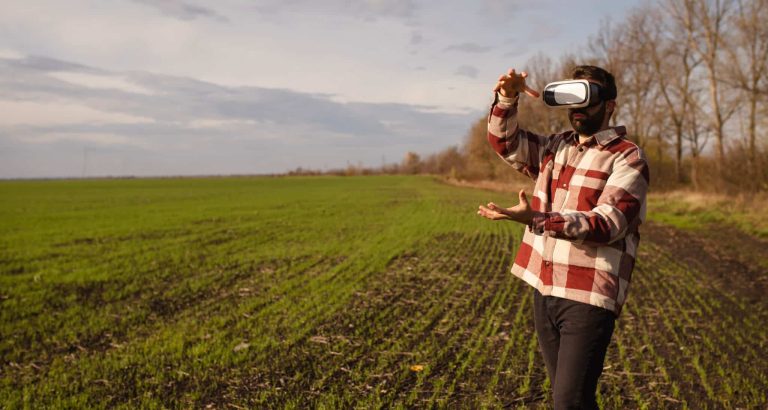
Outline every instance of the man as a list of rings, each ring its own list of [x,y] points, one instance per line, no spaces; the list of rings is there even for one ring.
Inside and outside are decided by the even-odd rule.
[[[517,74],[513,68],[499,78],[494,89],[496,95],[488,120],[488,141],[502,159],[524,174],[536,180],[532,201],[528,202],[524,190],[519,191],[519,204],[506,209],[493,203],[479,207],[478,214],[492,220],[508,220],[528,225],[511,272],[534,287],[534,321],[539,344],[553,388],[555,409],[598,409],[595,393],[616,319],[626,298],[639,240],[638,227],[644,219],[649,176],[646,157],[639,147],[627,139],[625,127],[609,127],[609,121],[616,108],[616,87],[614,77],[604,69],[592,66],[579,66],[572,71],[572,78],[586,80],[597,85],[600,97],[586,107],[568,109],[568,117],[574,130],[548,136],[541,136],[518,128],[517,105],[521,91],[535,98],[540,94],[526,85],[526,72]]]

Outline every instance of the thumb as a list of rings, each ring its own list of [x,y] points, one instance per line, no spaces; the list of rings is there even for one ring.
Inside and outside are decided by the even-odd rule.
[[[522,72],[521,75],[524,81],[523,86],[524,87],[523,91],[527,94],[532,97],[537,98],[540,96],[540,93],[534,89],[528,86],[526,81],[525,80],[528,76],[528,72]]]
[[[519,193],[519,200],[520,204],[525,204],[527,207],[529,204],[528,200],[524,189],[522,189]]]
[[[534,89],[533,89],[526,85],[524,90],[526,94],[534,98],[536,98],[540,97],[540,93]]]

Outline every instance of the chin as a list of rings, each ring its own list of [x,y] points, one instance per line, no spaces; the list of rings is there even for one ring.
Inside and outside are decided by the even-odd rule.
[[[583,127],[581,122],[579,121],[571,121],[570,123],[575,132],[581,132]]]

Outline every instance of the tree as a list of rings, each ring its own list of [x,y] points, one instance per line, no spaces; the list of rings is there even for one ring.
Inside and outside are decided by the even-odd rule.
[[[729,39],[731,44],[726,48],[731,62],[726,70],[728,81],[735,86],[746,103],[745,107],[747,120],[747,154],[750,173],[754,175],[759,174],[757,158],[758,149],[757,144],[757,135],[759,108],[759,102],[765,103],[767,97],[765,91],[768,81],[768,27],[766,23],[768,19],[768,0],[740,0],[737,4],[736,11],[733,17],[733,26],[732,35]]]
[[[417,153],[409,151],[406,154],[402,162],[401,167],[402,172],[408,174],[416,174],[421,172],[421,158]]]
[[[646,45],[648,60],[653,67],[654,85],[663,102],[663,108],[661,117],[667,118],[671,124],[674,134],[675,181],[679,183],[683,183],[683,153],[686,125],[690,123],[690,116],[695,114],[692,98],[693,76],[695,70],[701,61],[686,44],[677,40],[686,33],[678,26],[672,25],[659,10],[647,9],[638,9],[637,13],[655,21],[655,24],[646,24],[642,30],[638,30],[639,37],[638,41]],[[695,136],[692,141],[698,141],[698,132],[694,130]],[[695,153],[699,153],[697,143],[693,149]]]
[[[533,99],[523,95],[520,100],[520,117],[521,127],[540,134],[547,135],[560,132],[570,126],[563,110],[549,108],[539,99]],[[563,56],[557,64],[543,54],[539,53],[535,55],[526,63],[529,86],[541,92],[548,83],[569,77],[572,68],[576,65],[572,56],[568,55]]]
[[[668,0],[668,8],[676,23],[685,31],[688,44],[701,59],[706,71],[710,99],[709,103],[710,109],[709,116],[716,141],[716,165],[720,178],[723,174],[722,165],[725,158],[724,144],[725,134],[724,125],[734,111],[734,106],[725,101],[723,87],[720,81],[723,51],[723,36],[727,29],[728,18],[732,10],[733,0]]]

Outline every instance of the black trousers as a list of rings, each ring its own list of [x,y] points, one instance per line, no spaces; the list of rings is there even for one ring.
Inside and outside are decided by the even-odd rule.
[[[553,389],[555,410],[576,409],[599,409],[595,395],[598,380],[602,372],[605,355],[615,326],[615,314],[609,310],[595,306],[552,296],[543,296],[539,291],[534,289],[534,313],[535,327],[540,347]]]

